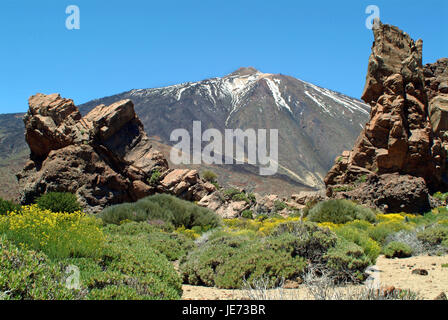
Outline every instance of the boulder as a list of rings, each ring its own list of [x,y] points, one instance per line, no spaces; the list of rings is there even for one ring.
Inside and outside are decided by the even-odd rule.
[[[335,195],[335,198],[343,198],[353,200],[373,208],[378,208],[386,213],[395,213],[400,212],[415,213],[428,212],[431,208],[431,201],[426,183],[423,178],[406,175],[395,174],[372,175],[367,178],[367,181],[356,186],[356,188],[350,191],[340,192]]]

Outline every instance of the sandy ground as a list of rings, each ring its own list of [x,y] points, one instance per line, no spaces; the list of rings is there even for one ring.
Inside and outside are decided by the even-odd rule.
[[[420,298],[431,300],[435,298],[443,292],[448,295],[448,268],[443,268],[441,264],[448,264],[448,256],[439,257],[435,256],[420,256],[402,259],[388,259],[382,256],[377,259],[375,276],[379,281],[381,286],[387,287],[392,286],[402,289],[409,289],[419,294]],[[183,285],[184,292],[182,299],[187,300],[240,300],[249,298],[246,291],[242,290],[230,290],[187,285]],[[311,295],[303,285],[296,289],[271,290],[268,292],[269,298],[278,300],[285,299],[310,299]],[[412,274],[413,269],[423,269],[428,271],[428,276]],[[353,287],[355,290],[363,288],[361,286]]]

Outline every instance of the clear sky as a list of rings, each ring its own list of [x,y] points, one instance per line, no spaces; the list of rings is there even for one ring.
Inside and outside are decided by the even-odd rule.
[[[424,63],[434,62],[439,58],[448,56],[448,1],[444,0],[344,0],[334,1],[312,0],[278,0],[274,1],[250,0],[124,0],[120,1],[86,0],[0,0],[0,113],[22,112],[27,110],[27,100],[30,95],[40,92],[48,94],[56,92],[79,103],[133,89],[157,87],[227,75],[242,66],[252,66],[263,72],[286,74],[358,98],[362,93],[373,36],[365,25],[367,6],[373,4],[380,7],[381,21],[399,26],[415,39],[424,39]],[[80,30],[68,30],[65,23],[68,16],[65,11],[68,5],[77,5],[80,10]]]

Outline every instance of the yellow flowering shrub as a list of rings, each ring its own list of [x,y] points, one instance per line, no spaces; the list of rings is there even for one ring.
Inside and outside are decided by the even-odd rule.
[[[337,224],[330,222],[321,222],[323,223],[318,223],[318,226],[323,228],[327,228],[333,231],[338,228],[342,226],[344,224]]]
[[[101,251],[105,238],[96,218],[89,216],[84,213],[79,211],[72,213],[57,213],[47,210],[42,210],[36,205],[23,206],[21,212],[12,212],[4,216],[0,216],[0,232],[6,235],[10,240],[16,242],[20,247],[36,250],[40,250],[52,257],[64,258],[67,257],[86,257],[97,256]]]
[[[272,233],[275,228],[282,223],[296,221],[300,221],[300,217],[286,217],[288,218],[280,217],[272,217],[264,220],[254,219],[256,220],[248,219],[241,219],[237,218],[233,219],[224,219],[225,230],[226,232],[234,234],[242,230],[249,230],[258,234],[261,236],[267,236]]]
[[[174,231],[178,234],[181,234],[190,239],[195,240],[199,238],[200,236],[200,234],[194,230],[190,229],[186,229],[185,226],[183,226],[178,228]]]
[[[396,213],[394,214],[377,214],[377,219],[381,222],[399,222],[404,221],[405,217],[404,218],[404,214]]]

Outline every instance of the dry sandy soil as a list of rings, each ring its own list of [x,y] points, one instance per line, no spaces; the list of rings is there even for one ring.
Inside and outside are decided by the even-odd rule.
[[[388,259],[382,256],[377,259],[376,269],[378,270],[380,285],[386,287],[392,286],[402,289],[409,289],[418,293],[420,298],[432,300],[443,292],[448,295],[448,267],[442,267],[442,264],[448,264],[448,256],[436,257],[438,256],[420,256],[402,259]],[[183,285],[184,294],[182,298],[185,300],[240,300],[249,298],[246,291],[242,290],[230,290],[187,285]],[[298,289],[271,290],[269,293],[271,299],[310,299],[310,295],[302,284]],[[428,275],[418,275],[411,272],[415,269],[423,269],[428,271]],[[362,289],[361,285],[353,288],[356,289]]]

